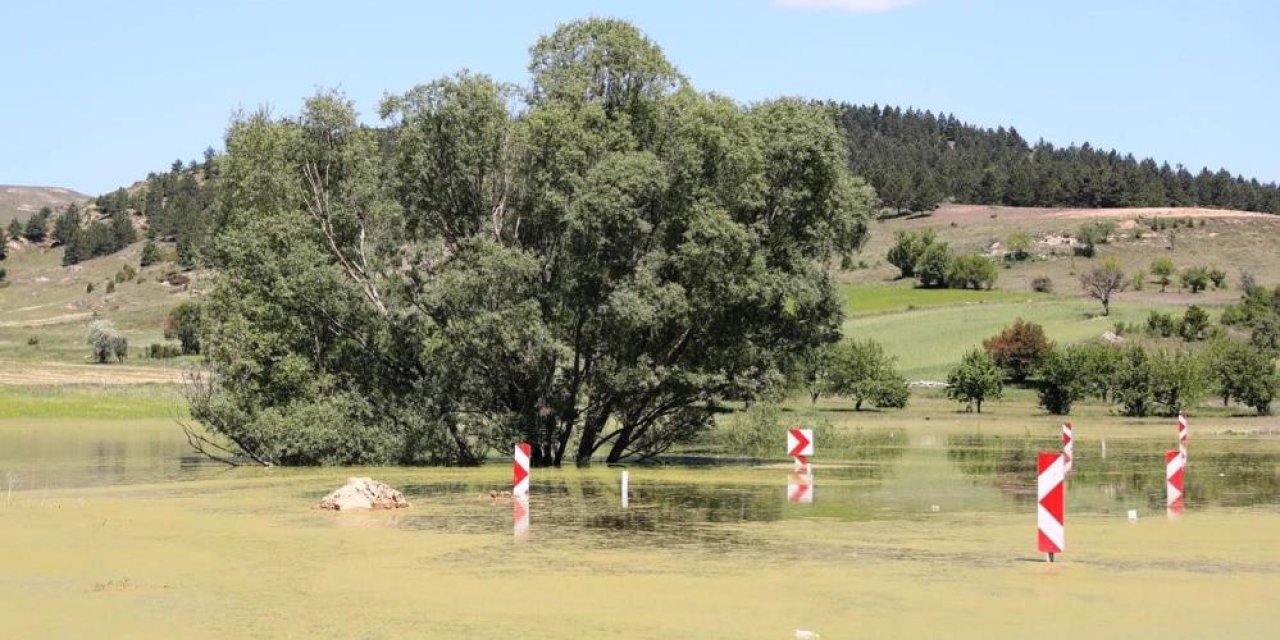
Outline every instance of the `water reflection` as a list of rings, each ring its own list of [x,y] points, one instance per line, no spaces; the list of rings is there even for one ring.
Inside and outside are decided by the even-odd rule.
[[[1072,474],[1068,480],[1073,506],[1109,511],[1118,504],[1143,505],[1154,511],[1166,507],[1166,468],[1164,455],[1168,443],[1154,440],[1113,440],[1109,444],[1108,456],[1103,457],[1101,443],[1077,442]],[[1274,443],[1243,439],[1205,439],[1194,463],[1189,463],[1184,471],[1184,504],[1186,508],[1237,507],[1280,504],[1280,452],[1275,451]],[[1033,500],[1034,454],[1038,449],[1051,450],[1057,446],[1052,439],[990,436],[982,434],[955,434],[947,438],[948,458],[959,471],[975,483],[992,485],[1013,502],[1022,503]]]

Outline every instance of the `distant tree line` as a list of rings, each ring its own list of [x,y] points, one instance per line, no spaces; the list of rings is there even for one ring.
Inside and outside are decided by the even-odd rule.
[[[1196,206],[1280,213],[1280,189],[1275,182],[1264,183],[1227,172],[1203,169],[1195,173],[1180,165],[1174,166],[1084,144],[1058,147],[1042,140],[1030,145],[1013,127],[983,128],[957,120],[956,116],[889,106],[836,104],[836,109],[848,140],[851,170],[871,182],[885,206],[898,212],[930,210],[943,200],[975,204],[1078,207],[1082,208]]]

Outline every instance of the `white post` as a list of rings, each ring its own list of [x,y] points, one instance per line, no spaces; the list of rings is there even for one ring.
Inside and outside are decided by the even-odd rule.
[[[629,508],[629,473],[626,469],[621,472],[621,504],[624,509]]]
[[[1107,448],[1106,441],[1104,438],[1101,442],[1101,453],[1102,459],[1106,459],[1107,455]]]

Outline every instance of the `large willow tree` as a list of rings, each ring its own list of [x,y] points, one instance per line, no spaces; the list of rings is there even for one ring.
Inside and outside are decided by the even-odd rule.
[[[220,216],[210,258],[221,273],[205,307],[209,371],[192,388],[193,415],[238,454],[271,464],[475,463],[489,450],[522,439],[533,443],[535,464],[635,459],[659,453],[707,428],[718,401],[756,397],[781,383],[780,371],[792,355],[837,339],[841,313],[824,265],[863,243],[872,190],[848,173],[842,137],[828,109],[788,98],[744,108],[730,100],[694,91],[654,44],[626,22],[593,19],[563,26],[533,46],[528,88],[507,86],[464,72],[384,100],[385,128],[362,127],[351,104],[335,93],[312,97],[298,117],[245,116],[230,126],[221,167]]]

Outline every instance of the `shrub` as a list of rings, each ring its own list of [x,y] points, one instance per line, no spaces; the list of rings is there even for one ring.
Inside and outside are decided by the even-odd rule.
[[[1145,271],[1139,270],[1133,274],[1131,281],[1130,288],[1135,291],[1142,291],[1144,288],[1147,275]]]
[[[4,267],[0,267],[0,282],[4,282],[6,279],[7,275],[7,271]]]
[[[1042,293],[1053,293],[1053,281],[1047,276],[1037,276],[1031,280],[1031,286],[1034,291]]]
[[[1030,234],[1024,231],[1016,231],[1007,238],[1007,246],[1008,254],[1013,260],[1021,261],[1030,257],[1030,250],[1033,244],[1033,240]]]
[[[95,286],[93,282],[88,282],[85,290],[86,294],[92,294],[94,291]]]
[[[140,258],[140,267],[146,267],[155,264],[161,260],[161,253],[159,248],[154,241],[149,240],[143,247]]]
[[[998,278],[998,270],[996,264],[988,258],[980,253],[954,257],[948,266],[945,279],[947,284],[953,288],[991,289]]]
[[[1116,228],[1115,221],[1095,221],[1084,224],[1078,229],[1076,237],[1081,243],[1076,249],[1077,256],[1092,257],[1096,254],[1096,244],[1106,244]]]
[[[1222,270],[1216,267],[1208,269],[1208,276],[1215,288],[1220,289],[1225,287],[1227,274]]]
[[[96,320],[90,324],[87,342],[93,349],[93,356],[95,361],[100,364],[107,364],[113,355],[117,361],[123,362],[127,354],[127,339],[120,335],[108,320]]]
[[[1242,344],[1230,341],[1222,341],[1211,347],[1208,369],[1214,387],[1223,398],[1224,405],[1236,400],[1255,410],[1260,415],[1269,415],[1272,401],[1280,390],[1280,376],[1277,376],[1275,365],[1269,354],[1261,350]]]
[[[1146,325],[1146,334],[1156,337],[1168,338],[1173,336],[1177,331],[1177,324],[1171,314],[1152,311],[1149,314]]]
[[[185,302],[172,309],[165,320],[164,337],[171,340],[176,339],[180,341],[182,353],[188,355],[200,353],[200,334],[202,318],[201,308],[197,302]]]
[[[921,285],[925,287],[938,287],[945,286],[948,271],[951,261],[951,253],[945,243],[936,243],[927,247],[921,255],[915,267],[915,273]]]
[[[1204,339],[1209,325],[1209,318],[1207,313],[1203,309],[1196,305],[1191,305],[1186,311],[1178,327],[1178,333],[1185,341],[1198,341]]]
[[[115,289],[115,284],[116,284],[114,280],[108,280],[106,288],[106,294],[110,294],[114,293]]]
[[[40,338],[37,336],[30,336],[27,341],[27,346],[36,346],[40,344]]]
[[[1014,382],[1023,382],[1039,364],[1052,345],[1047,338],[1041,325],[1025,322],[1019,317],[1013,324],[1007,327],[998,334],[984,341],[983,346],[994,362]]]
[[[1161,286],[1161,292],[1165,292],[1166,288],[1172,281],[1172,276],[1176,271],[1176,267],[1170,258],[1166,257],[1159,257],[1152,261],[1150,267],[1151,273],[1155,276],[1156,280]]]
[[[931,228],[918,233],[907,231],[899,231],[895,233],[895,243],[886,256],[888,262],[900,269],[902,278],[912,277],[916,274],[917,264],[927,248],[934,244],[937,235]]]
[[[1206,267],[1200,266],[1185,268],[1180,275],[1180,279],[1184,288],[1188,288],[1193,293],[1197,293],[1206,289],[1210,281],[1210,276],[1209,271]]]
[[[174,358],[182,355],[182,351],[179,345],[161,344],[153,343],[148,346],[147,354],[149,358],[156,359],[163,359]]]

